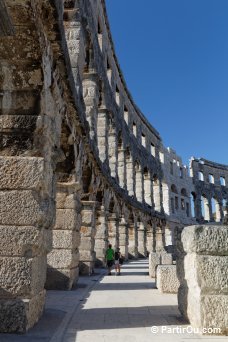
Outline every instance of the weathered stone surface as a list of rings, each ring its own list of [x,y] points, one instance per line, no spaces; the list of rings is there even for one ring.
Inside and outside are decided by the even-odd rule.
[[[161,262],[160,253],[150,253],[149,256],[149,274],[151,278],[155,278],[156,274],[156,268]]]
[[[77,283],[79,275],[79,267],[77,267],[69,269],[64,269],[62,268],[60,269],[49,267],[47,269],[47,279],[45,284],[45,288],[48,290],[54,290],[52,289],[59,290],[71,290],[73,286]]]
[[[164,252],[162,253],[161,254],[161,264],[164,265],[172,265],[173,263],[173,261],[172,254],[169,254]]]
[[[45,296],[46,292],[43,290],[31,299],[4,300],[0,300],[0,331],[4,331],[10,333],[24,333],[34,325],[39,319],[42,315],[45,301]]]
[[[177,293],[180,284],[176,273],[176,265],[158,265],[156,271],[156,285],[158,289],[161,293]]]
[[[53,233],[53,248],[60,249],[71,249],[73,250],[79,246],[80,242],[80,234],[78,231],[54,230]]]
[[[222,334],[226,334],[228,317],[227,311],[228,289],[227,273],[228,261],[227,248],[228,248],[226,231],[224,231],[222,226],[215,227],[207,226],[186,227],[183,231],[181,241],[177,244],[178,248],[177,271],[178,277],[180,281],[180,286],[178,292],[178,303],[179,309],[183,316],[189,320],[192,326],[199,328],[220,328]],[[203,240],[208,247],[208,251],[204,249]],[[214,241],[214,247],[212,244]]]
[[[0,257],[1,268],[0,271],[0,298],[7,298],[26,297],[31,298],[41,291],[42,291],[44,284],[46,276],[46,266],[47,264],[45,256],[41,256],[30,259],[23,257]]]
[[[2,225],[6,224],[13,225],[42,225],[49,218],[48,216],[50,207],[49,201],[42,201],[39,197],[35,191],[29,190],[20,191],[13,190],[11,191],[0,191],[0,224]]]
[[[0,226],[0,233],[1,237],[0,242],[0,256],[18,256],[33,257],[39,254],[45,253],[50,250],[52,243],[51,239],[52,239],[52,230],[41,229],[33,227],[27,226]]]
[[[228,237],[228,226],[217,226],[212,225],[208,226],[193,226],[183,231],[182,235],[182,239],[183,247],[188,253],[194,253],[206,255],[228,255],[227,245]]]
[[[78,220],[77,219],[78,217],[76,212],[75,211],[71,211],[67,209],[58,209],[56,213],[56,219],[54,228],[55,230],[59,229],[70,230],[77,230],[77,228],[80,228],[77,225]]]
[[[48,265],[50,265],[54,268],[60,269],[61,268],[65,269],[74,267],[78,264],[79,260],[79,253],[76,252],[76,251],[65,249],[54,249],[48,254],[47,261]]]
[[[0,189],[27,189],[27,190],[31,189],[35,189],[42,185],[44,174],[44,158],[35,158],[5,157],[0,157]]]

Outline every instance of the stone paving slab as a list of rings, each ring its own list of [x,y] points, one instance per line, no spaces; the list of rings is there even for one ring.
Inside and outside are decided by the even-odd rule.
[[[120,276],[107,276],[105,270],[99,270],[99,273],[90,277],[81,277],[76,290],[70,291],[48,291],[46,307],[45,313],[41,321],[26,335],[6,335],[0,334],[0,342],[36,342],[40,341],[49,342],[129,342],[145,342],[149,341],[162,342],[184,342],[207,341],[218,342],[227,341],[227,337],[206,336],[202,336],[195,334],[181,333],[177,334],[165,333],[161,333],[162,329],[169,329],[177,327],[183,328],[188,326],[181,317],[177,308],[177,299],[176,295],[170,294],[161,294],[155,287],[154,280],[148,276],[148,264],[147,260],[140,260],[130,262],[124,265]],[[151,329],[152,325],[159,331],[152,334]]]

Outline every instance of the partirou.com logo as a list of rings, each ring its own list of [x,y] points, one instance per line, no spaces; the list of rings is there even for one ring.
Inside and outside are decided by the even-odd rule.
[[[159,334],[157,333],[164,334],[213,334],[217,335],[221,334],[221,330],[222,329],[213,327],[205,328],[195,328],[191,326],[183,326],[185,327],[179,326],[152,326],[151,328],[151,332],[154,334]]]

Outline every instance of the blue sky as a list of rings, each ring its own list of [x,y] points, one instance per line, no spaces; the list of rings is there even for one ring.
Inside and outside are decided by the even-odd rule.
[[[228,0],[106,0],[107,9],[117,56],[129,89],[139,107],[152,124],[160,133],[165,145],[174,148],[186,164],[191,156],[202,157],[221,163],[228,164]]]

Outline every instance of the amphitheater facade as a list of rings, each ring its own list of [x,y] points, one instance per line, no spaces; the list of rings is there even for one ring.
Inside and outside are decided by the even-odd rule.
[[[35,324],[42,314],[45,300],[45,289],[71,289],[81,274],[91,274],[96,265],[105,265],[105,253],[108,243],[120,248],[125,258],[145,257],[151,252],[173,249],[176,227],[180,228],[198,223],[222,222],[227,209],[228,193],[228,167],[202,159],[191,158],[190,168],[186,167],[174,150],[165,147],[159,134],[137,107],[128,90],[115,53],[104,0],[67,0],[63,1],[31,0],[2,0],[0,4],[0,226],[1,235],[0,246],[1,259],[0,276],[0,332],[24,332]]]

